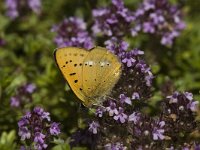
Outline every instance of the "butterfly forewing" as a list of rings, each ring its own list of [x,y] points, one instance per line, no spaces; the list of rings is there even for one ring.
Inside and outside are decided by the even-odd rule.
[[[95,47],[97,48],[92,49],[85,59],[84,58],[84,63],[88,65],[83,65],[83,89],[90,98],[91,98],[96,104],[100,97],[102,97],[109,93],[118,80],[120,76],[121,70],[121,64],[116,56],[107,50],[107,49],[99,47]]]
[[[89,52],[84,49],[73,47],[67,47],[65,48],[58,48],[54,53],[55,59],[59,68],[73,91],[82,102],[83,100],[83,104],[86,100],[85,95],[83,91],[83,79],[82,77],[83,61],[88,54]]]

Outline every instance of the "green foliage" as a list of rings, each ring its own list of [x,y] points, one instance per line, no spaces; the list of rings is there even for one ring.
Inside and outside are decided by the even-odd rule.
[[[16,136],[16,132],[13,130],[9,131],[11,132],[4,132],[6,131],[2,132],[2,133],[0,137],[0,149],[3,150],[15,150],[16,148],[16,142],[15,144]]]
[[[56,146],[51,149],[53,150],[70,150],[70,146],[67,144],[59,144],[61,145],[56,145]]]

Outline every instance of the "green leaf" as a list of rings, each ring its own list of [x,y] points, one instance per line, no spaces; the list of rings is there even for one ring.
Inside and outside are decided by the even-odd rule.
[[[16,139],[16,135],[15,130],[10,131],[9,133],[5,132],[3,132],[0,138],[0,149],[3,150],[15,150],[16,148],[16,143],[13,141]]]
[[[70,150],[70,146],[69,145],[65,143],[66,144],[62,144],[56,145],[56,146],[51,149],[53,150]]]

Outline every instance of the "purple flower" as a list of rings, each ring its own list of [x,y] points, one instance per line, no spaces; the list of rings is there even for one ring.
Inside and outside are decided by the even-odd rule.
[[[20,126],[19,131],[18,133],[21,138],[21,140],[25,141],[23,140],[27,139],[30,139],[31,138],[31,134],[27,127],[21,127]]]
[[[150,24],[152,23],[146,22],[144,23],[143,24],[143,32],[146,33],[154,33],[155,31],[154,25]]]
[[[138,99],[140,99],[140,96],[138,92],[134,92],[132,96],[132,98],[133,100]]]
[[[41,0],[27,0],[28,2],[29,7],[37,14],[40,14],[41,10]]]
[[[136,56],[143,55],[144,53],[145,52],[138,49],[133,49],[132,52],[133,55]]]
[[[132,35],[133,36],[137,36],[138,32],[142,31],[145,33],[153,34],[161,39],[160,41],[162,45],[167,45],[171,46],[172,45],[175,38],[179,36],[181,31],[185,28],[185,24],[182,20],[182,16],[180,11],[177,6],[173,5],[167,0],[144,0],[136,11],[135,10],[134,19],[135,27],[131,29]]]
[[[139,79],[145,81],[146,85],[146,86],[150,87],[152,83],[152,81],[154,77],[149,66],[143,61],[145,60],[141,60],[139,57],[144,54],[144,52],[138,49],[133,49],[130,51],[128,50],[129,44],[126,42],[119,39],[113,37],[109,40],[106,41],[105,44],[108,49],[119,57],[124,65],[123,72],[126,77],[127,75],[132,73],[137,72],[137,73],[139,77],[144,79]],[[132,78],[134,77],[129,77]],[[133,95],[129,96],[130,97]],[[135,77],[135,74],[134,75]],[[135,82],[134,83],[135,85]]]
[[[107,108],[106,106],[106,111],[110,112],[109,113],[109,116],[113,116],[114,114],[118,114],[118,112],[116,108],[116,103],[115,103],[111,101],[110,100],[110,104]]]
[[[119,107],[119,111],[118,112],[114,117],[115,120],[119,120],[121,123],[125,123],[125,122],[128,117],[124,112],[124,109],[121,107]]]
[[[132,59],[131,52],[127,52],[125,58],[121,61],[127,65],[127,67],[130,67],[134,65],[136,61],[133,57]]]
[[[53,29],[52,27],[52,32],[56,32],[56,36],[54,39],[55,43],[60,47],[67,46],[71,46],[82,47],[87,49],[91,49],[93,47],[93,43],[92,39],[89,35],[89,34],[86,30],[86,23],[80,18],[72,17],[71,17],[64,19],[62,22],[57,25],[54,25]]]
[[[32,95],[34,91],[35,93],[36,86],[33,84],[25,84],[17,88],[16,93],[15,95],[11,97],[10,102],[11,107],[20,108],[18,107],[22,108],[27,104],[31,102],[32,100]]]
[[[173,141],[174,140],[178,137],[179,137],[179,133],[190,133],[194,131],[197,127],[197,123],[196,119],[195,119],[197,115],[196,111],[198,110],[198,101],[193,100],[192,93],[184,92],[174,92],[172,95],[168,96],[167,97],[163,102],[162,105],[162,115],[166,124],[167,132],[167,136],[171,137]],[[170,128],[173,126],[173,129]]]
[[[193,101],[193,94],[188,92],[185,92],[184,94],[187,99],[191,101],[192,99]]]
[[[14,19],[19,16],[19,14],[17,8],[17,4],[18,6],[17,0],[6,0],[5,2],[7,9],[7,15],[12,19]]]
[[[34,146],[35,149],[40,150],[46,149],[48,146],[48,145],[44,143],[43,145],[43,143],[39,144],[41,143],[36,143]]]
[[[198,110],[199,102],[197,101],[193,101],[191,102],[187,105],[187,109],[188,107],[191,111],[196,112]]]
[[[33,84],[27,84],[25,87],[26,92],[30,93],[30,94],[34,92],[36,88],[37,87]]]
[[[20,146],[20,150],[27,150],[25,146]]]
[[[43,112],[44,112],[43,108],[39,107],[35,107],[33,111],[35,111],[33,112],[40,116],[42,116]]]
[[[134,122],[135,125],[140,119],[140,113],[134,112],[130,115],[129,114],[128,121],[130,122]]]
[[[35,107],[34,110],[35,113],[39,115],[42,119],[48,119],[46,120],[50,121],[50,116],[49,118],[50,113],[48,112],[44,112],[44,110],[40,107]]]
[[[154,127],[153,132],[153,140],[163,140],[165,136],[162,134],[164,134],[164,130],[163,127],[165,126],[165,122],[164,121],[160,121],[162,122],[158,122],[160,123],[156,126],[158,127]]]
[[[11,97],[11,104],[9,104],[13,107],[19,107],[20,103],[20,99],[19,101],[18,97]]]
[[[120,57],[122,57],[122,56],[127,49],[128,49],[129,45],[127,42],[120,40],[114,37],[113,37],[109,40],[105,41],[106,48],[108,49],[115,54],[116,54]]]
[[[46,136],[43,134],[39,132],[37,132],[35,133],[34,142],[39,143],[44,143],[44,140]]]
[[[123,0],[112,0],[112,2],[111,6],[106,7],[102,8],[94,9],[92,12],[93,17],[95,22],[92,28],[94,33],[96,34],[101,33],[104,35],[116,37],[120,37],[124,35],[130,31],[131,29],[131,22],[133,21],[134,17],[133,18],[133,13],[124,6]]]
[[[123,105],[123,103],[128,103],[126,104],[132,105],[131,99],[130,98],[125,96],[124,94],[120,94],[119,99],[120,97],[120,101]]]
[[[29,121],[26,116],[25,117],[21,119],[18,123],[18,127],[20,128],[29,124]]]
[[[89,131],[93,133],[93,134],[97,134],[97,130],[99,127],[100,126],[98,122],[93,121],[93,122],[89,124]]]
[[[50,116],[49,118],[50,113],[48,112],[43,112],[41,117],[44,119],[48,119],[46,120],[50,121]]]
[[[19,131],[18,133],[21,138],[22,141],[28,146],[32,147],[33,146],[30,146],[34,144],[34,148],[42,150],[42,149],[46,149],[48,145],[51,141],[50,137],[54,137],[58,135],[60,132],[59,124],[54,122],[52,123],[50,122],[49,113],[44,111],[43,109],[39,107],[35,107],[32,112],[28,112],[20,119],[18,123]],[[43,118],[44,114],[48,114],[44,116],[48,116],[49,117],[44,117]],[[49,119],[45,119],[48,118],[49,118]]]
[[[173,43],[174,36],[170,33],[163,35],[163,37],[161,39],[161,44],[164,45],[170,45],[170,47]]]
[[[52,135],[56,135],[60,134],[60,131],[59,124],[55,122],[53,122],[52,124],[51,122],[50,129],[50,134]]]
[[[149,73],[145,76],[146,84],[147,86],[151,86],[152,84],[152,80],[154,77],[152,73],[151,72],[147,72]]]
[[[169,96],[166,97],[171,100],[168,102],[170,103],[177,103],[178,99],[177,98],[179,94],[178,92],[174,92],[173,95]]]
[[[95,114],[97,115],[95,116],[102,117],[103,115],[103,113],[107,110],[103,107],[98,107],[96,110]]]
[[[39,14],[40,14],[41,10],[41,0],[25,0],[22,2],[18,0],[5,0],[5,4],[7,9],[7,14],[6,12],[7,16],[8,16],[12,19],[14,19],[20,16],[20,15],[23,10],[23,8],[27,8],[26,7],[31,9],[34,13]]]

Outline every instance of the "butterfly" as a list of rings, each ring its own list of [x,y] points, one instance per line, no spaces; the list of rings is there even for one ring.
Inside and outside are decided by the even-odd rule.
[[[64,48],[59,48],[54,51],[54,57],[58,67],[71,88],[75,94],[81,101],[84,106],[89,107],[93,105],[99,105],[104,101],[104,97],[110,93],[114,86],[120,78],[122,65],[117,56],[112,53],[105,48],[101,47],[95,47],[89,50],[81,48],[73,47],[62,47]]]

